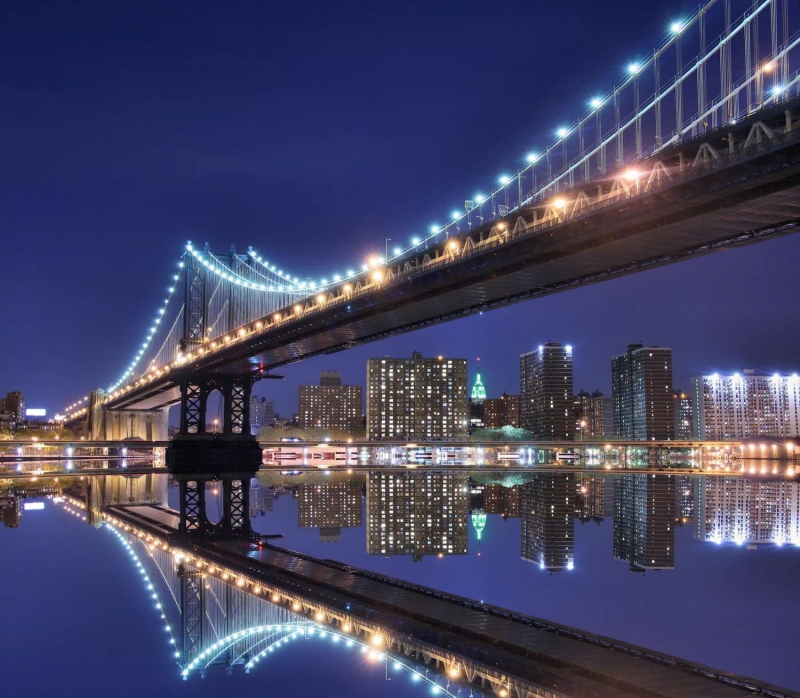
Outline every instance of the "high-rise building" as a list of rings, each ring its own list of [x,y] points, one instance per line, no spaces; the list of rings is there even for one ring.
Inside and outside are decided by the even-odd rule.
[[[332,371],[322,371],[319,385],[307,385],[299,387],[299,403],[298,426],[302,428],[316,428],[346,431],[355,431],[362,427],[362,386],[342,386],[339,372]]]
[[[360,483],[350,480],[343,480],[314,484],[300,484],[297,490],[299,528],[319,528],[322,542],[334,542],[338,540],[341,528],[362,527],[362,492]]]
[[[10,391],[4,399],[0,399],[0,412],[11,414],[15,421],[19,422],[24,420],[25,416],[25,406],[23,393],[19,391]]]
[[[675,486],[675,478],[665,475],[627,474],[614,477],[614,509],[613,554],[615,558],[629,563],[631,571],[642,572],[653,570],[672,569],[674,564]]]
[[[582,390],[573,397],[573,411],[575,422],[575,434],[577,439],[588,439],[602,437],[606,434],[604,419],[604,394],[598,390],[592,393]]]
[[[674,413],[675,435],[676,440],[691,440],[694,436],[694,425],[692,403],[692,397],[678,389],[673,392],[673,407]]]
[[[675,429],[672,380],[672,349],[661,347],[645,347],[641,344],[629,344],[626,353],[612,358],[612,395],[614,407],[614,425],[616,438],[628,440],[671,440],[675,438]]]
[[[534,439],[545,440],[573,440],[575,426],[572,410],[573,378],[573,366],[572,347],[568,345],[564,346],[557,342],[549,342],[534,351],[520,356],[520,426],[532,433]]]
[[[477,429],[483,428],[485,424],[485,409],[486,391],[481,379],[480,374],[478,373],[470,395],[468,407],[469,413],[469,429],[470,433]]]
[[[500,398],[485,399],[484,404],[484,425],[486,428],[499,429],[506,426],[519,427],[520,425],[519,413],[520,407],[520,395],[509,395],[504,392]]]
[[[250,411],[251,433],[256,436],[261,428],[273,426],[274,422],[274,403],[268,402],[265,398],[252,395],[250,405]]]
[[[782,480],[778,481],[752,480],[743,478],[702,476],[697,479],[695,495],[695,539],[719,543],[730,541],[740,544],[752,544],[767,543],[781,545],[785,543],[800,545],[800,483]]]
[[[467,359],[427,358],[415,351],[410,359],[398,358],[369,359],[367,367],[367,433],[370,440],[399,438],[404,439],[466,439],[468,435]]]
[[[0,520],[6,528],[17,528],[20,526],[22,513],[22,498],[9,495],[0,497]]]
[[[698,438],[708,440],[738,439],[763,436],[792,437],[800,435],[800,379],[797,374],[787,375],[776,374],[770,375],[759,374],[751,369],[746,369],[739,373],[728,375],[714,374],[692,378],[695,428]]]
[[[520,492],[521,546],[521,558],[538,564],[540,568],[552,572],[559,572],[572,569],[574,565],[574,508],[575,488],[574,475],[570,473],[536,473],[531,481],[521,486]]]
[[[454,555],[467,553],[468,517],[470,498],[469,479],[467,473],[437,473],[421,472],[369,472],[367,482],[367,553],[375,555],[411,555],[416,562],[426,555]]]

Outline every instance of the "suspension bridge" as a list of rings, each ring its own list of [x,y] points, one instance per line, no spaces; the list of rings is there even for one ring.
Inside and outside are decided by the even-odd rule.
[[[277,547],[197,538],[192,541],[178,535],[179,514],[154,501],[153,492],[143,487],[141,503],[116,503],[133,493],[113,491],[111,502],[92,514],[96,494],[74,492],[65,495],[64,510],[115,536],[139,576],[165,636],[164,646],[175,661],[177,675],[188,681],[217,667],[228,671],[254,671],[287,644],[342,644],[395,674],[430,684],[432,690],[447,696],[551,697],[660,696],[723,698],[750,695],[797,698],[800,694],[770,684],[690,662],[677,657],[480,602]]]
[[[223,396],[222,438],[242,462],[257,459],[249,442],[249,398],[253,383],[287,364],[518,302],[793,233],[800,222],[800,8],[786,0],[712,0],[666,27],[666,39],[644,59],[630,62],[620,83],[592,99],[575,122],[558,127],[549,145],[527,155],[526,165],[482,193],[470,195],[445,221],[401,246],[315,280],[284,270],[251,247],[243,254],[188,243],[178,259],[167,295],[131,362],[107,389],[91,392],[65,408],[64,423],[94,439],[166,439],[166,407],[181,403],[180,433],[166,459],[172,468],[198,457],[188,445],[202,442],[207,452],[221,438],[205,434],[207,397],[217,389]],[[218,467],[225,459],[220,452],[205,456],[207,467]]]

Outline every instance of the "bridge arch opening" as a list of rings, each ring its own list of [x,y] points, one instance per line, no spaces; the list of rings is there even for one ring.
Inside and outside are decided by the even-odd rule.
[[[206,397],[205,411],[206,419],[205,429],[208,434],[220,434],[224,432],[225,428],[225,410],[226,406],[224,396],[220,390],[214,388]]]

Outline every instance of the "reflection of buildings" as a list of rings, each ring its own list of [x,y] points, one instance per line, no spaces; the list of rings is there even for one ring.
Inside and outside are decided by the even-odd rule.
[[[790,376],[772,375],[757,375],[753,370],[747,369],[729,376],[716,374],[692,378],[693,383],[696,433],[698,438],[711,440],[734,439],[766,436],[787,437],[800,435],[800,378],[795,374]]]
[[[543,569],[554,572],[572,569],[574,562],[574,527],[573,523],[574,503],[574,475],[565,473],[536,473],[531,481],[520,487],[521,549],[522,559],[536,563]]]
[[[615,437],[629,440],[670,440],[675,438],[675,431],[672,380],[672,352],[670,348],[656,347],[645,347],[641,344],[629,344],[626,353],[612,358],[612,389]]]
[[[320,385],[307,385],[299,387],[299,403],[298,426],[302,428],[319,428],[349,431],[360,429],[362,425],[362,386],[342,385],[339,371],[321,371]]]
[[[520,427],[520,395],[509,395],[504,392],[500,398],[486,399],[484,402],[484,426],[487,428],[498,429],[505,426]]]
[[[532,433],[534,439],[561,440],[572,440],[574,436],[574,421],[572,413],[573,367],[572,346],[563,346],[557,342],[549,342],[534,351],[520,356],[520,426]]]
[[[575,510],[578,518],[583,521],[598,520],[605,518],[605,502],[606,498],[605,487],[605,480],[603,476],[578,475],[576,485]]]
[[[251,519],[260,516],[264,516],[266,512],[271,512],[273,509],[275,494],[273,487],[266,487],[261,484],[257,478],[251,478],[250,485],[249,506]]]
[[[506,518],[519,518],[520,514],[520,486],[507,487],[497,484],[491,484],[484,487],[484,492],[485,510],[487,514],[498,514]]]
[[[683,524],[694,520],[695,516],[695,478],[689,475],[681,475],[675,477],[675,516],[678,523]]]
[[[698,478],[696,485],[696,512],[695,539],[715,542],[732,541],[738,543],[800,543],[800,484],[795,482],[752,480],[736,478],[702,476]]]
[[[642,572],[649,570],[673,569],[674,562],[675,478],[664,475],[627,474],[616,476],[614,483],[614,510],[613,553],[615,558],[629,563],[631,571]]]
[[[464,439],[468,436],[467,359],[426,358],[420,353],[415,351],[410,359],[386,358],[369,360],[367,370],[367,434],[370,441],[391,438],[428,439]]]
[[[318,484],[300,484],[297,489],[299,527],[304,528],[320,528],[320,539],[324,542],[333,542],[338,541],[341,528],[360,527],[362,523],[362,493],[360,484],[351,480]]]
[[[374,555],[411,555],[416,562],[426,555],[450,555],[467,553],[467,520],[470,498],[469,476],[463,473],[406,472],[398,473],[369,472],[367,484],[367,552]]]
[[[10,528],[17,528],[21,525],[22,507],[22,499],[10,494],[0,497],[0,519],[5,527]]]

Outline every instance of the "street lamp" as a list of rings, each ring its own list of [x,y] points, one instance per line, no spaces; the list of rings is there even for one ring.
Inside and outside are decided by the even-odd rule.
[[[214,434],[218,434],[218,430],[217,429],[219,420],[216,418],[214,419],[213,420],[214,430]]]

